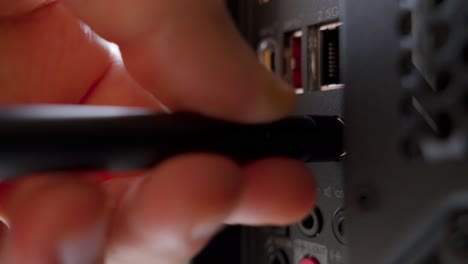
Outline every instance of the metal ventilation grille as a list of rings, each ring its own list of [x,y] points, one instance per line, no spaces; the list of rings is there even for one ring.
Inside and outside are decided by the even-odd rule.
[[[400,61],[398,66],[402,84],[402,150],[410,158],[432,161],[449,160],[463,160],[468,158],[468,0],[400,0],[401,14],[398,25],[398,31],[400,35],[401,51]]]

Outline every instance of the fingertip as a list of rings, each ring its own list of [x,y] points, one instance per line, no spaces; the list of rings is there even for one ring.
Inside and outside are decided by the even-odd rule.
[[[246,178],[244,194],[239,207],[232,216],[228,219],[228,223],[256,225],[263,225],[267,224],[278,225],[282,225],[289,224],[303,218],[313,207],[316,201],[316,185],[315,180],[310,171],[304,164],[298,161],[280,158],[273,158],[264,160],[250,164],[244,168],[244,173]]]
[[[263,102],[253,107],[252,111],[245,111],[245,120],[249,120],[250,122],[267,121],[273,121],[277,119],[285,117],[291,113],[296,107],[296,98],[292,87],[276,76],[264,69],[257,70],[262,73],[264,80],[261,81],[259,86],[260,94],[259,98],[261,98]],[[263,68],[256,61],[257,67]],[[251,115],[256,112],[257,116]]]
[[[99,256],[103,248],[107,217],[106,198],[104,192],[95,185],[83,182],[73,181],[51,181],[30,192],[24,193],[25,197],[20,198],[10,210],[11,227],[7,247],[8,260],[12,263],[32,263],[38,259],[45,263],[62,263],[68,259],[73,258],[77,260],[95,261]]]
[[[131,207],[132,215],[143,221],[150,220],[146,225],[155,225],[152,219],[157,219],[163,224],[185,224],[205,218],[221,218],[229,212],[235,205],[239,196],[242,184],[242,178],[238,166],[230,160],[220,156],[208,154],[194,154],[177,157],[164,162],[142,180],[132,198]]]

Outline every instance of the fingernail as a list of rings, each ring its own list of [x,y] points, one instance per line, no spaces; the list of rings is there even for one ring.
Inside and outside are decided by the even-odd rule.
[[[177,253],[181,255],[188,255],[191,250],[191,245],[181,233],[170,230],[163,230],[153,234],[152,245],[155,252],[168,253]]]
[[[62,241],[59,246],[58,253],[57,257],[60,264],[91,264],[98,263],[101,257],[104,247],[107,229],[106,221],[102,221],[102,222],[96,225],[92,228],[84,232],[82,232]]]
[[[171,107],[169,107],[160,100],[157,98],[155,98],[160,107],[163,111],[163,112],[167,114],[171,114],[174,112],[169,108]]]
[[[264,82],[266,84],[264,85],[263,98],[265,107],[264,110],[267,113],[260,113],[261,116],[266,117],[271,120],[274,120],[283,117],[287,115],[294,110],[295,104],[295,100],[294,89],[276,77],[272,76],[268,76],[269,79]]]
[[[294,95],[294,89],[283,81],[276,78],[278,77],[273,77],[273,83],[272,87],[267,94],[269,99],[273,106],[282,111],[287,112],[291,111],[294,105],[295,98]]]
[[[191,238],[194,242],[207,240],[208,239],[215,235],[222,227],[222,225],[217,222],[208,222],[210,223],[205,223],[194,226],[194,227],[191,232]]]
[[[218,220],[215,222],[209,222],[197,225],[185,231],[183,227],[168,227],[161,230],[151,232],[147,230],[146,232],[141,233],[142,238],[151,249],[152,251],[161,255],[171,255],[176,254],[182,258],[187,257],[193,253],[193,249],[201,244],[203,244],[217,233],[222,227]]]

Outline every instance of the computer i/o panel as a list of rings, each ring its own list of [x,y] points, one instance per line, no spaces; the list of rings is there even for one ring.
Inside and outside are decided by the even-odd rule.
[[[228,0],[227,4],[233,18],[244,37],[264,67],[290,84],[297,96],[298,104],[295,115],[316,115],[343,116],[342,103],[345,86],[341,71],[342,48],[341,37],[343,24],[340,18],[341,7],[338,0]],[[301,221],[289,226],[276,226],[255,228],[247,227],[230,227],[217,237],[213,243],[193,261],[193,264],[219,262],[233,264],[292,264],[296,263],[327,264],[345,264],[346,237],[345,233],[346,213],[342,169],[342,162],[308,164],[317,180],[317,208],[312,209],[307,217]]]
[[[344,163],[309,164],[318,179],[319,189],[318,209],[311,212],[310,216],[297,224],[286,227],[244,228],[241,244],[242,263],[297,263],[301,264],[312,263],[374,264],[378,263],[415,264],[449,264],[468,263],[468,162],[468,24],[468,2],[464,0],[364,0],[360,1],[290,0],[243,0],[236,3],[238,25],[265,67],[288,81],[298,95],[298,114],[344,115],[347,125],[346,136],[348,155]]]
[[[309,164],[318,179],[319,187],[318,209],[311,212],[311,216],[300,223],[286,228],[255,229],[247,232],[244,250],[247,254],[244,263],[342,263],[450,264],[468,263],[468,146],[468,2],[464,0],[383,0],[297,1],[265,0],[261,1],[248,1],[246,34],[264,65],[290,83],[298,95],[299,105],[297,113],[343,115],[347,124],[346,138],[348,155],[342,168],[340,164]],[[345,178],[341,178],[344,167]],[[342,193],[343,179],[345,187]],[[341,199],[344,195],[346,204]]]
[[[257,0],[241,2],[240,24],[241,28],[264,67],[290,84],[297,95],[298,108],[295,114],[304,114],[342,116],[342,103],[344,91],[346,87],[342,78],[341,68],[342,50],[341,36],[343,24],[340,18],[340,6],[338,0]],[[318,182],[317,199],[317,207],[313,209],[307,217],[298,223],[288,226],[279,226],[259,228],[244,228],[242,244],[243,264],[288,264],[299,263],[322,264],[346,264],[345,250],[346,246],[346,209],[344,201],[342,162],[308,164]]]

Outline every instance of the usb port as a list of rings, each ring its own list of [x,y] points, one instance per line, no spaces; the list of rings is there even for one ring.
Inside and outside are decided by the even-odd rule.
[[[262,65],[264,65],[267,70],[274,73],[277,71],[277,53],[278,55],[277,49],[278,51],[277,45],[275,41],[271,39],[268,39],[261,42],[258,49],[258,57]]]
[[[319,27],[318,34],[318,48],[319,82],[320,90],[328,90],[342,88],[344,87],[340,74],[340,28],[342,25],[341,21],[334,23],[328,24]]]
[[[299,31],[290,32],[285,34],[284,40],[283,57],[283,78],[290,84],[294,87],[297,93],[303,93],[304,91],[302,79],[302,69],[301,65],[302,55],[302,39],[303,33],[300,29]]]

